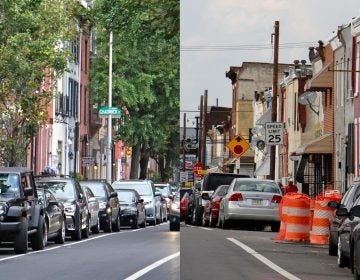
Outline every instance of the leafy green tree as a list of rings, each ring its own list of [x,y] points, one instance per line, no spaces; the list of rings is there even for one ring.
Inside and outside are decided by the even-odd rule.
[[[1,0],[0,5],[0,120],[1,125],[0,136],[0,158],[3,164],[12,166],[25,164],[27,149],[39,126],[47,120],[47,105],[51,99],[55,86],[54,82],[66,69],[69,54],[63,43],[75,35],[77,20],[74,14],[78,6],[75,1],[69,0]]]
[[[174,143],[174,135],[179,129],[178,121],[179,113],[179,1],[172,0],[128,1],[124,0],[115,1],[97,0],[94,7],[94,14],[97,54],[93,61],[91,75],[91,85],[94,95],[94,102],[106,104],[108,89],[108,46],[110,29],[114,32],[113,51],[113,102],[115,106],[126,107],[129,114],[124,117],[116,136],[116,140],[123,140],[128,146],[132,146],[133,150],[131,172],[131,177],[136,178],[139,172],[138,167],[140,163],[140,178],[147,178],[147,165],[150,157],[167,164],[162,166],[162,174],[170,174],[169,170],[174,162],[178,163],[178,153],[173,150],[177,149],[178,137]]]

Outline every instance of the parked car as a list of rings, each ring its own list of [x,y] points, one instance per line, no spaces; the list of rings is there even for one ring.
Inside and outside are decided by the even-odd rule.
[[[190,195],[192,194],[193,190],[192,188],[180,188],[180,221],[185,220],[185,223],[189,224],[190,222],[190,220],[189,215],[187,215],[188,204]]]
[[[329,255],[337,256],[338,252],[339,232],[338,233],[339,228],[342,224],[346,218],[346,216],[338,216],[335,211],[333,216],[330,222],[329,241],[329,245],[328,249]],[[343,196],[340,203],[335,202],[331,202],[329,205],[337,209],[342,208],[346,208],[349,212],[355,201],[360,194],[360,182],[354,182],[348,189]]]
[[[119,231],[121,223],[120,210],[120,205],[117,192],[113,188],[106,180],[101,179],[99,180],[84,180],[80,181],[80,185],[89,187],[93,193],[95,197],[99,202],[99,211],[100,225],[100,229],[106,232]]]
[[[65,235],[66,227],[65,222],[66,218],[64,210],[64,205],[60,202],[57,201],[53,193],[50,192],[50,191],[39,188],[37,189],[38,199],[39,203],[41,204],[44,210],[44,215],[47,235],[47,240],[54,240],[55,243],[62,244],[65,242]]]
[[[45,247],[47,240],[46,228],[42,206],[38,201],[38,197],[32,171],[26,168],[10,167],[0,167],[0,243],[4,241],[9,242],[13,242],[14,252],[18,254],[26,253],[28,249],[28,244],[29,240],[33,250],[41,250]]]
[[[130,226],[134,229],[136,229],[140,226],[141,228],[146,227],[146,216],[145,212],[144,199],[141,198],[138,192],[134,189],[118,189],[117,192],[120,203],[121,211],[121,226]]]
[[[94,233],[99,233],[100,231],[99,207],[99,201],[95,198],[94,194],[90,188],[86,186],[82,186],[82,187],[84,191],[89,211],[89,229]],[[89,236],[89,232],[87,232],[85,236]]]
[[[166,214],[166,215],[164,214],[164,220],[162,221],[166,221],[168,217],[169,208],[171,203],[170,195],[171,197],[173,194],[171,189],[171,185],[168,183],[154,183],[155,188],[161,192],[163,205],[163,213],[167,213]],[[167,209],[164,209],[165,208]]]
[[[82,237],[86,237],[89,231],[89,226],[90,222],[89,217],[89,212],[84,192],[79,183],[76,179],[68,177],[54,176],[45,176],[41,177],[37,177],[35,181],[37,186],[37,187],[49,190],[53,193],[56,199],[61,202],[64,206],[64,210],[66,217],[66,234],[71,236],[73,240],[81,240]]]
[[[351,253],[352,251],[351,258],[351,265],[352,271],[354,274],[354,279],[360,280],[360,224],[358,221],[356,225],[352,230],[351,247]],[[360,205],[358,202],[357,205],[351,208],[350,213],[358,219],[360,219]]]
[[[159,197],[161,194],[160,192],[156,192],[154,186],[153,182],[150,180],[119,180],[121,181],[116,181],[112,183],[112,187],[117,191],[123,189],[133,189],[137,190],[141,197],[144,201],[145,206],[146,220],[149,224],[154,225],[161,222],[161,209]]]
[[[280,219],[278,211],[279,204],[282,199],[282,193],[280,188],[274,180],[263,180],[252,178],[237,178],[232,181],[229,187],[227,194],[222,198],[220,205],[219,218],[218,227],[227,228],[235,221],[242,221],[243,224],[247,224],[252,227],[256,228],[261,226],[270,225],[272,231],[278,231],[280,226]]]
[[[357,209],[360,205],[360,196],[358,196],[349,211],[346,207],[341,207],[336,210],[336,215],[343,219],[342,223],[339,226],[338,230],[338,234],[337,259],[339,267],[349,267],[353,270],[354,245],[354,241],[353,230],[357,227],[360,222],[360,218],[352,213],[357,212],[352,209]]]
[[[202,195],[207,192],[210,196],[214,192],[219,185],[227,185],[231,183],[234,178],[247,178],[250,176],[230,173],[207,173],[204,177],[200,182],[195,185],[194,190],[192,194],[189,199],[188,207],[187,211],[189,216],[189,220],[191,220],[193,224],[198,225],[198,226],[202,225],[202,219],[204,208],[206,201],[202,199]]]
[[[207,193],[203,194],[202,199],[207,200],[208,200],[204,207],[204,211],[203,216],[202,225],[205,226],[215,227],[216,226],[218,222],[220,203],[222,199],[222,198],[227,192],[229,188],[229,185],[220,185],[210,197]]]
[[[172,198],[169,214],[169,227],[170,231],[179,231],[180,229],[180,193],[178,190]]]

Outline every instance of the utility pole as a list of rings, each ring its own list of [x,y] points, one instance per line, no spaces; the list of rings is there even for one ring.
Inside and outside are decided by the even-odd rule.
[[[108,183],[112,184],[112,115],[108,115],[108,130],[107,161],[107,179]],[[109,86],[108,101],[108,105],[110,109],[112,106],[112,53],[113,37],[113,33],[114,32],[110,31],[109,46]]]
[[[182,143],[183,157],[183,164],[182,169],[184,173],[186,170],[186,156],[185,149],[186,133],[186,113],[184,113],[183,128],[183,139]],[[183,182],[183,186],[185,187],[185,182]]]
[[[202,158],[203,142],[202,138],[203,124],[203,95],[201,95],[200,100],[200,134],[199,139],[198,156],[198,162],[202,162]]]
[[[204,95],[203,113],[203,117],[202,142],[202,157],[201,161],[205,167],[206,165],[206,134],[207,116],[207,106],[208,94],[208,90],[205,90]]]
[[[276,122],[277,120],[277,109],[278,87],[278,65],[279,43],[279,21],[275,21],[275,25],[274,42],[274,54],[273,73],[273,77],[272,98],[272,122]],[[271,145],[270,164],[270,179],[275,179],[275,161],[276,147],[274,144],[272,147]]]

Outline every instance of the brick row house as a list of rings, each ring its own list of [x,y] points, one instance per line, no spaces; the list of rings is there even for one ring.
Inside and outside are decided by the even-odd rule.
[[[29,151],[28,164],[37,175],[48,171],[66,175],[79,174],[88,179],[106,178],[106,169],[107,119],[98,117],[99,106],[90,104],[90,92],[88,86],[91,57],[94,50],[91,31],[83,27],[79,19],[79,37],[74,41],[64,43],[64,47],[69,48],[73,55],[73,60],[68,62],[69,71],[64,73],[62,77],[55,82],[55,89],[53,101],[48,105],[48,123],[40,128]],[[121,141],[113,144],[113,181],[129,177],[130,166],[129,161],[131,155]],[[90,7],[92,1],[79,1],[85,9]]]

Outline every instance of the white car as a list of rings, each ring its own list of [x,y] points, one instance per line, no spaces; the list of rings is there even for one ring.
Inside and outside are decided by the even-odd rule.
[[[235,178],[230,185],[227,194],[221,199],[218,226],[223,228],[227,228],[235,221],[242,225],[257,228],[267,226],[271,226],[271,231],[278,231],[280,226],[280,219],[278,211],[279,204],[282,199],[282,193],[280,188],[274,180],[263,180],[252,178]]]

